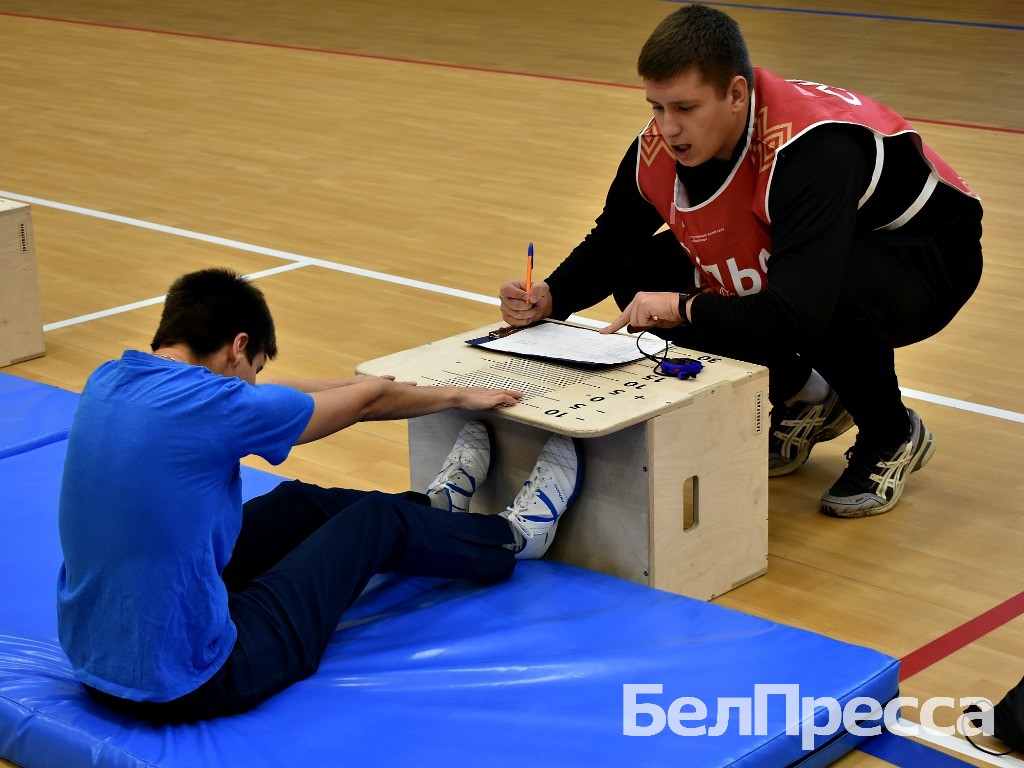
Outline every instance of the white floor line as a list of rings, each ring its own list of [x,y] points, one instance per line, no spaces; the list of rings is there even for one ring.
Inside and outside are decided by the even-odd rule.
[[[0,190],[0,198],[15,200],[42,207],[46,207],[158,232],[187,238],[225,247],[287,260],[305,266],[317,266],[331,270],[442,294],[496,306],[500,303],[498,298],[479,294],[449,287],[352,266],[340,263],[232,240],[174,227],[167,226],[141,220]]]
[[[895,734],[906,737],[913,736],[923,741],[942,747],[985,763],[1003,768],[1024,768],[1024,762],[1011,756],[992,756],[980,751],[969,744],[966,740],[901,719],[889,729]]]
[[[44,325],[42,330],[49,331],[111,316],[162,303],[166,295],[159,296],[104,310]],[[309,265],[298,262],[281,266],[246,275],[247,279],[256,279],[302,268]]]
[[[165,295],[156,297],[100,311],[43,325],[44,332],[50,331],[94,320],[99,319],[161,303],[164,301]]]
[[[289,266],[260,272],[249,277],[259,277],[305,266],[318,266],[323,268],[496,306],[500,303],[498,298],[330,261],[228,239],[109,213],[0,190],[0,197],[87,216],[235,249],[287,260],[293,263]],[[909,398],[1024,424],[1024,414],[906,388],[900,388],[904,395]],[[44,331],[53,330],[163,302],[162,296],[46,325]],[[574,315],[568,319],[592,327],[604,327],[604,322]]]
[[[901,387],[903,395],[909,398],[941,405],[1024,424],[1024,414],[938,395]]]

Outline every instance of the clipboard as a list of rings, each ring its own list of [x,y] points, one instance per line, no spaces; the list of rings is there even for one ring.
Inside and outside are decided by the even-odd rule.
[[[638,342],[644,350],[639,349],[637,337],[623,334],[601,334],[597,330],[555,321],[546,320],[537,324],[520,328],[500,328],[483,337],[466,340],[468,345],[516,356],[583,368],[597,369],[618,366],[644,359],[644,351],[652,355],[663,352],[665,342],[660,339],[643,339]]]

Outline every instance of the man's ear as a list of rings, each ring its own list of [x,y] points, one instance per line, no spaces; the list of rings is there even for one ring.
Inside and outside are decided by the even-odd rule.
[[[249,339],[248,334],[244,332],[240,332],[235,337],[231,345],[231,351],[230,360],[233,368],[237,368],[241,361],[242,356],[246,355]]]
[[[737,112],[741,111],[746,112],[749,99],[749,87],[746,78],[741,75],[735,75],[729,85],[727,95],[731,103],[732,111]]]

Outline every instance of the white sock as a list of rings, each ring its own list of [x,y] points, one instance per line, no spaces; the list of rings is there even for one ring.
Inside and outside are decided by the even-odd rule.
[[[811,374],[801,390],[790,399],[785,402],[786,407],[790,407],[797,402],[812,404],[822,403],[828,397],[831,388],[828,383],[816,370],[812,369]]]

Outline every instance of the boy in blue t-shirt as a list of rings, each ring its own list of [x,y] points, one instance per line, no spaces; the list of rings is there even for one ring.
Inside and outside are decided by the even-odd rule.
[[[97,700],[149,720],[188,721],[240,712],[315,671],[342,615],[374,574],[389,571],[424,576],[497,580],[510,576],[517,558],[541,557],[552,540],[558,519],[578,493],[581,477],[579,448],[569,438],[551,436],[526,484],[506,510],[497,515],[460,514],[489,469],[490,437],[481,422],[466,424],[438,477],[425,492],[395,495],[287,482],[243,505],[238,461],[251,453],[280,464],[294,445],[316,440],[363,420],[401,419],[452,408],[475,410],[515,404],[522,394],[507,390],[460,387],[419,387],[374,377],[255,384],[257,375],[277,351],[274,323],[261,290],[229,270],[210,269],[181,276],[169,290],[150,354],[132,350],[98,368],[88,379],[70,432],[59,509],[59,527],[64,559],[58,578],[58,635],[78,677]]]

